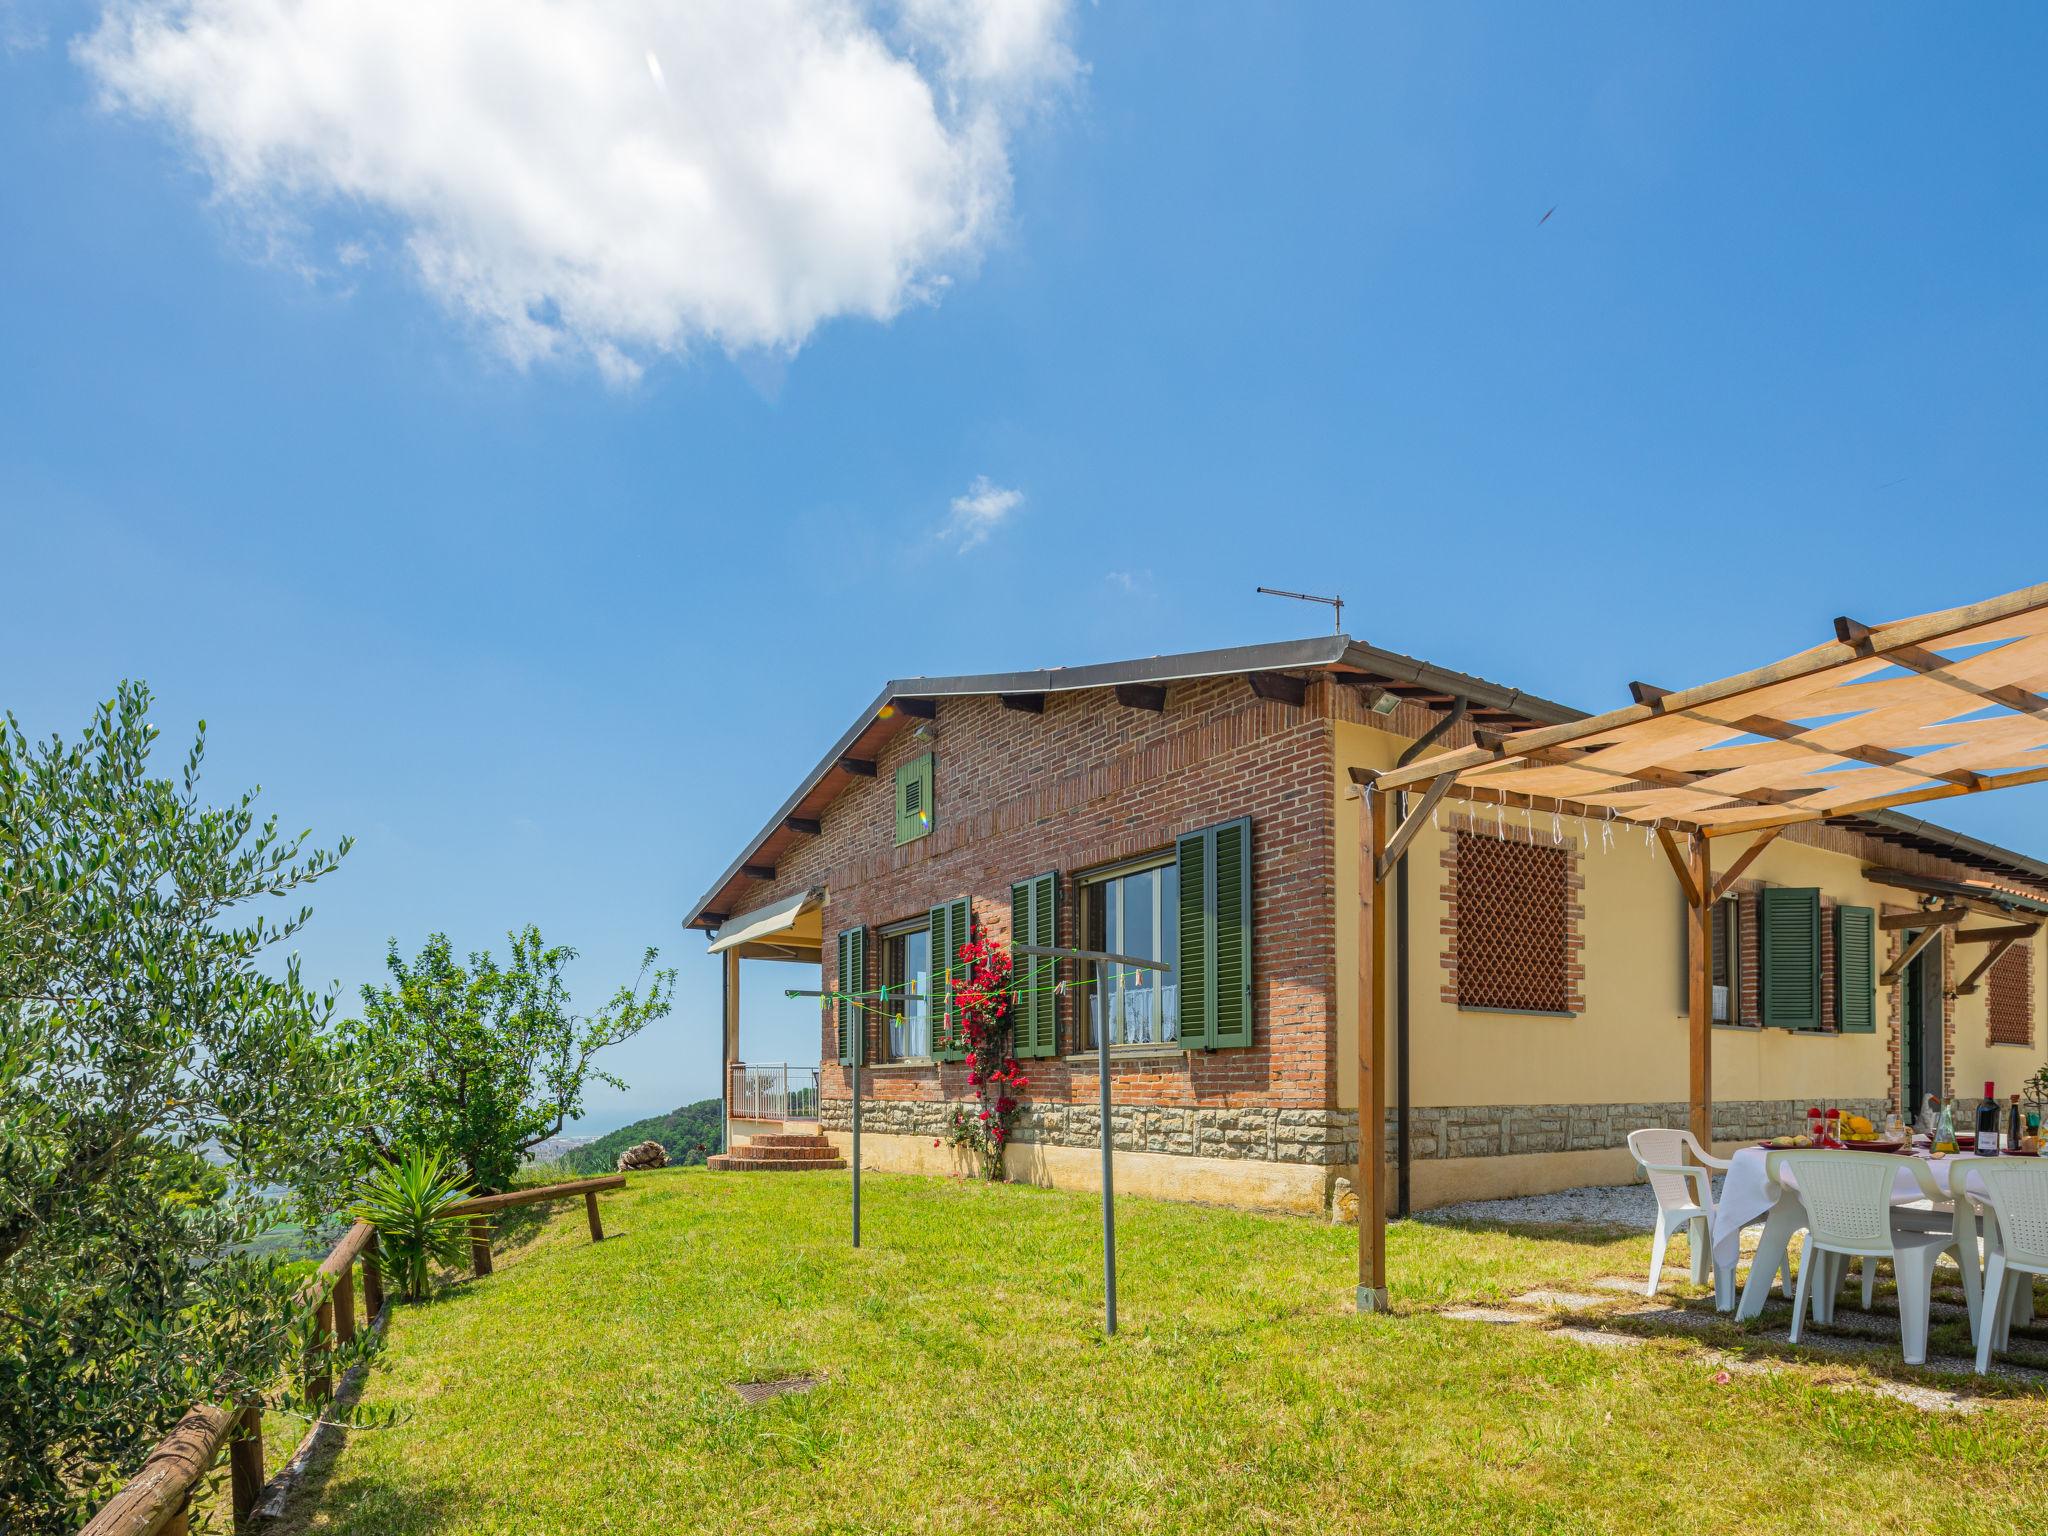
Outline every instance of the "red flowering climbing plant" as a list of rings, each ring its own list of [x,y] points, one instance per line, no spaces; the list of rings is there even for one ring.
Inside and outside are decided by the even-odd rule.
[[[1012,1054],[1012,958],[1007,948],[990,939],[979,923],[975,923],[971,940],[959,948],[954,974],[966,974],[953,988],[953,1005],[965,1050],[969,1085],[975,1092],[975,1108],[959,1107],[954,1112],[948,1136],[953,1145],[973,1149],[979,1160],[984,1179],[1001,1181],[1012,1122],[1028,1083]]]

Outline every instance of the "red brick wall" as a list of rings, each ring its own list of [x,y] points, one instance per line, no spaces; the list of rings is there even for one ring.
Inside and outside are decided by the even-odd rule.
[[[1059,941],[1077,943],[1076,871],[1170,847],[1176,834],[1240,816],[1252,817],[1254,1041],[1250,1049],[1144,1057],[1113,1068],[1113,1098],[1125,1104],[1321,1107],[1333,1102],[1329,1040],[1334,1020],[1333,763],[1328,719],[1333,684],[1312,682],[1304,707],[1257,699],[1240,678],[1219,678],[1171,685],[1164,713],[1125,708],[1106,689],[1047,696],[1042,716],[1005,710],[997,698],[940,700],[927,737],[905,730],[887,745],[874,779],[855,782],[821,817],[821,834],[781,856],[774,881],[752,883],[733,902],[742,911],[817,884],[826,887],[824,988],[836,987],[833,936],[845,927],[897,923],[965,892],[979,923],[1008,939],[1010,883],[1052,869],[1060,872]],[[894,843],[893,772],[928,749],[936,754],[933,833],[900,849]],[[966,1100],[965,1067],[876,1065],[864,1073],[865,1098]],[[1096,1094],[1093,1056],[1031,1062],[1028,1099],[1087,1102]],[[848,1097],[828,1026],[820,1022],[824,1098]],[[1062,1052],[1076,1047],[1077,996],[1058,1003]],[[882,1055],[880,1020],[870,1018],[868,1060]]]

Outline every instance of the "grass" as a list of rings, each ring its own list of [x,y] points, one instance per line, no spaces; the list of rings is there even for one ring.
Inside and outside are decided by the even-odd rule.
[[[1087,1195],[871,1174],[864,1183],[865,1248],[846,1245],[846,1175],[748,1176],[675,1169],[642,1175],[605,1203],[609,1242],[589,1244],[580,1206],[563,1207],[495,1275],[394,1313],[390,1348],[373,1373],[366,1401],[408,1414],[401,1428],[352,1435],[302,1506],[300,1529],[382,1536],[682,1531],[851,1532],[1762,1531],[1845,1525],[1860,1532],[2031,1526],[2048,1472],[2048,1402],[2012,1393],[1987,1412],[1942,1416],[1840,1385],[1871,1369],[1850,1361],[1717,1378],[1718,1364],[1695,1339],[1659,1338],[1631,1351],[1594,1348],[1533,1327],[1493,1327],[1439,1317],[1433,1307],[1644,1270],[1645,1238],[1538,1236],[1401,1223],[1388,1236],[1397,1315],[1362,1319],[1351,1311],[1355,1233],[1315,1222],[1128,1199],[1119,1203],[1121,1334],[1101,1337],[1098,1205]],[[817,1391],[746,1407],[730,1385],[803,1373],[826,1378]],[[1766,1325],[1716,1336],[1738,1350],[1782,1337]]]

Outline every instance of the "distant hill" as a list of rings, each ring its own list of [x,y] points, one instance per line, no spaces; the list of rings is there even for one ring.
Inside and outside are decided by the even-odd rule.
[[[590,1174],[612,1171],[621,1152],[645,1140],[655,1140],[665,1148],[671,1165],[702,1164],[708,1154],[717,1151],[722,1127],[722,1105],[719,1099],[708,1099],[678,1108],[669,1113],[640,1120],[563,1154],[561,1164],[579,1173]]]

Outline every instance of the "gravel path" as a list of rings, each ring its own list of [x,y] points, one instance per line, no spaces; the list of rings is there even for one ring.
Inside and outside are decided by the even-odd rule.
[[[1647,1183],[1616,1186],[1593,1186],[1544,1195],[1459,1203],[1420,1213],[1422,1220],[1446,1222],[1466,1221],[1510,1225],[1576,1224],[1651,1232],[1655,1228],[1656,1205]]]

